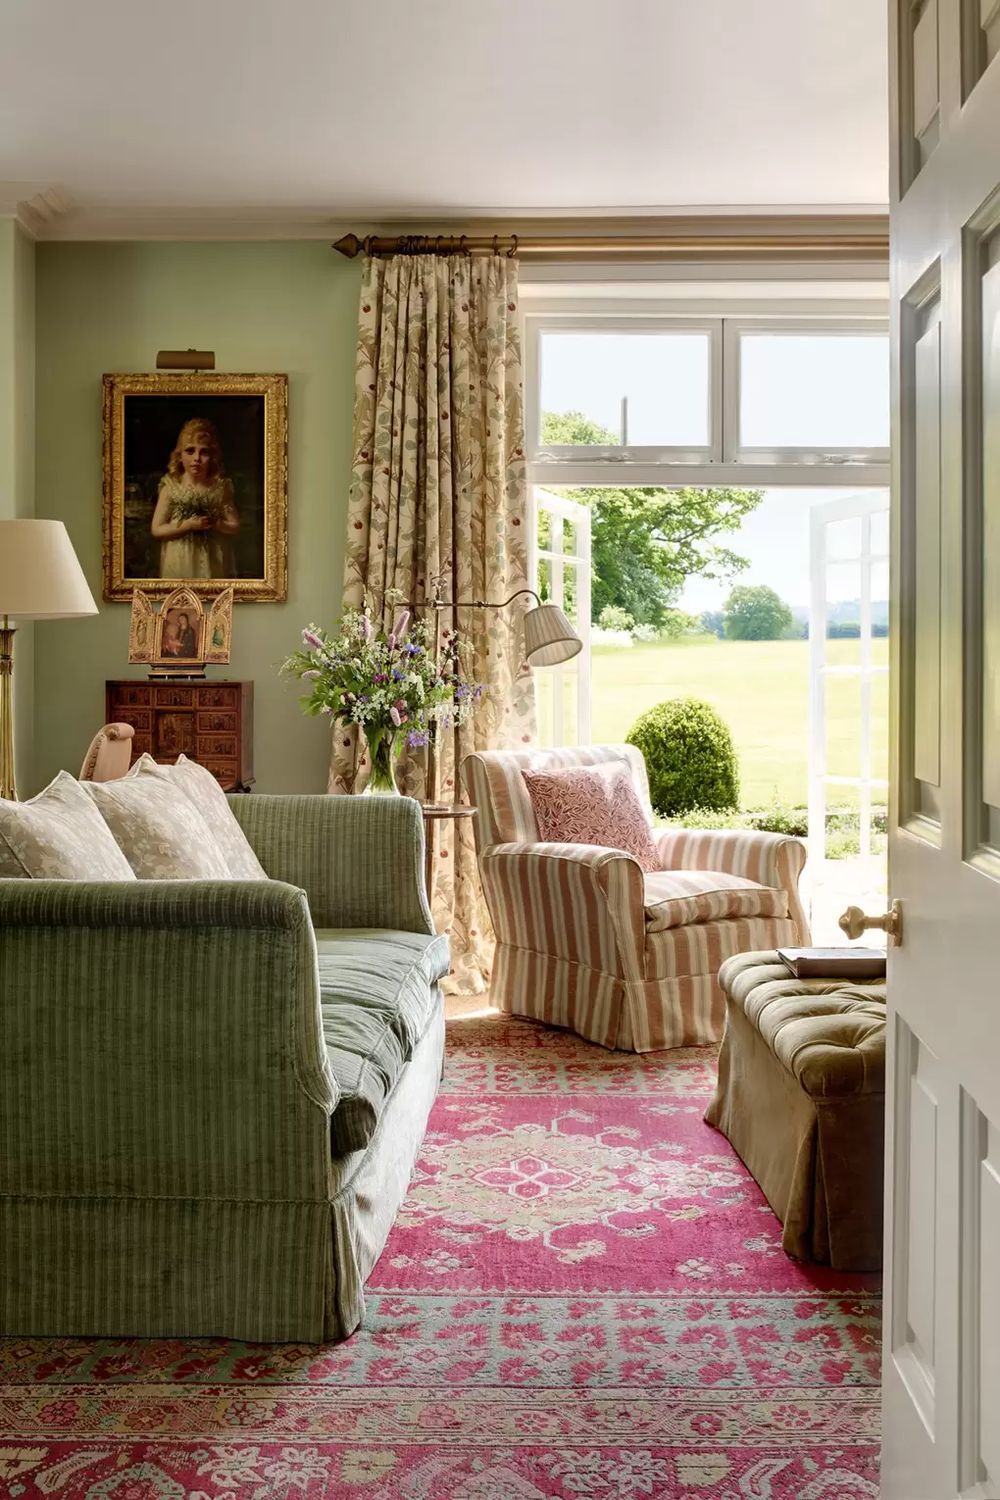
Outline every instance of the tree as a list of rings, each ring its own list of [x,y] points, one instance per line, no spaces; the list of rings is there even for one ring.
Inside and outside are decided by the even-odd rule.
[[[725,639],[725,617],[722,611],[706,611],[701,614],[699,622],[703,631],[720,639]]]
[[[734,640],[774,640],[782,638],[792,627],[793,619],[791,609],[774,590],[764,585],[750,586],[741,585],[734,588],[727,599],[724,612],[727,637]]]
[[[726,488],[613,487],[565,490],[570,497],[590,507],[592,519],[592,613],[595,619],[608,604],[628,611],[638,625],[663,626],[688,577],[729,578],[747,566],[747,560],[714,541],[722,533],[736,531],[763,498],[763,491]],[[617,436],[580,412],[544,413],[541,436],[545,443],[617,445]]]

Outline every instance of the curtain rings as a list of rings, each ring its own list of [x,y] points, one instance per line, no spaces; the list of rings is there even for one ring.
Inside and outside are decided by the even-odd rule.
[[[512,242],[510,247],[506,253],[508,258],[515,258],[517,254],[518,244],[518,237],[516,233],[512,235]]]

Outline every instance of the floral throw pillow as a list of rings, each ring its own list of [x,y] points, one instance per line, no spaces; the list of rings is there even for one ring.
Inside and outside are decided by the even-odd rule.
[[[237,879],[264,880],[268,877],[230,808],[226,795],[210,771],[182,754],[173,765],[161,765],[144,753],[127,773],[128,777],[155,777],[177,787],[191,802],[206,822],[223,854],[230,877]]]
[[[82,783],[138,879],[231,879],[226,859],[203,817],[179,788],[157,778],[146,776],[133,778],[127,777],[100,783]]]
[[[41,793],[26,802],[0,801],[0,876],[7,878],[107,881],[132,881],[136,877],[83,786],[64,770]]]
[[[612,761],[588,767],[576,766],[543,771],[524,771],[523,775],[531,799],[540,841],[588,844],[624,850],[635,858],[645,872],[655,872],[661,868],[647,819],[632,781],[628,764],[623,761]]]

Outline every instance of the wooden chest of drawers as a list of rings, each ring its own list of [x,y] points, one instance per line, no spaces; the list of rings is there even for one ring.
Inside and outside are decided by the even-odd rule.
[[[125,722],[134,726],[133,760],[145,752],[161,763],[173,763],[181,753],[207,767],[225,790],[248,790],[253,781],[253,682],[230,681],[146,681],[136,680],[106,681],[106,722]]]

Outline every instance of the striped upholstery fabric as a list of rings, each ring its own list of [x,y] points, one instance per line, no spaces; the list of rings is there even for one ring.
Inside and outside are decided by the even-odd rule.
[[[647,933],[695,923],[713,922],[723,918],[747,916],[766,916],[783,917],[788,915],[788,895],[786,891],[765,886],[737,875],[717,871],[671,870],[646,875],[644,897]]]
[[[806,858],[804,843],[795,838],[738,830],[659,830],[656,836],[662,867],[671,870],[708,870],[729,872],[764,885],[784,890],[788,897],[787,913],[799,930],[801,943],[809,942],[808,919],[799,895],[799,884]]]
[[[644,762],[639,752],[626,744],[554,750],[480,752],[465,759],[461,776],[470,801],[476,805],[480,873],[497,940],[492,980],[492,996],[504,1011],[571,1029],[603,1046],[642,1051],[707,1043],[720,1038],[725,1004],[718,982],[719,963],[740,950],[809,942],[808,926],[797,890],[806,854],[800,841],[764,833],[653,832],[664,870],[644,876],[635,860],[623,852],[584,845],[539,842],[523,771],[623,760],[630,766],[639,799],[652,821]]]
[[[339,1094],[331,1125],[334,1151],[341,1155],[364,1148],[371,1140],[388,1099],[434,1017],[437,1006],[437,984],[448,970],[449,957],[446,937],[372,930],[322,931],[317,933],[322,1022],[328,1057]]]
[[[444,1030],[436,979],[448,961],[425,906],[421,812],[410,799],[289,798],[235,797],[233,806],[265,867],[283,880],[101,883],[0,880],[0,1246],[0,1334],[224,1336],[248,1340],[321,1342],[353,1332],[364,1312],[363,1282],[381,1250],[408,1181],[441,1070]],[[390,929],[398,1001],[384,1027],[408,1062],[385,1092],[366,1150],[331,1155],[331,1120],[342,1098],[324,1035],[317,943],[309,907],[328,927]],[[381,933],[325,934],[326,959],[342,939],[346,989],[354,987],[362,942],[370,945],[371,1017],[378,1020]]]

